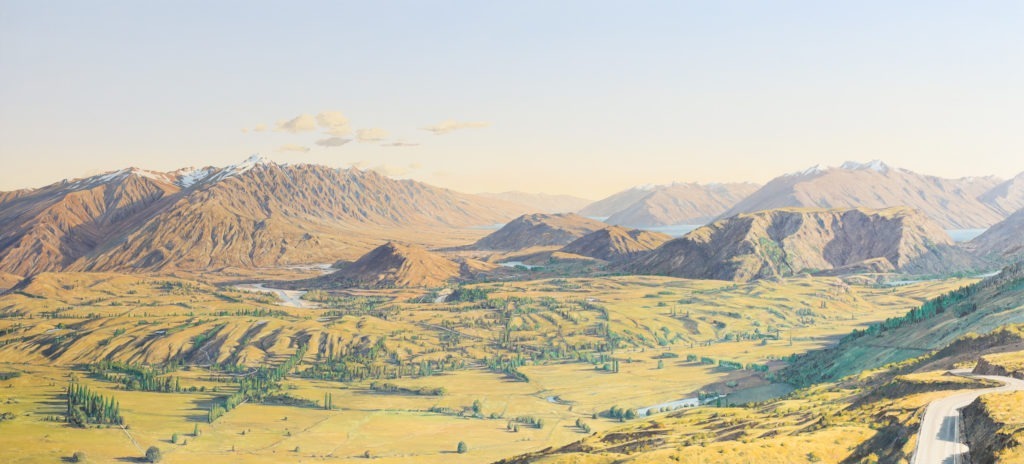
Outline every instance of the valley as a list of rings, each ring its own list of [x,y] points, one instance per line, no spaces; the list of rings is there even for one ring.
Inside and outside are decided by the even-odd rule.
[[[838,336],[882,318],[898,315],[928,298],[974,280],[929,281],[895,288],[846,284],[835,278],[806,278],[745,284],[652,277],[568,278],[485,283],[457,287],[444,303],[421,289],[372,289],[306,293],[304,301],[316,300],[319,309],[290,307],[270,294],[179,279],[118,274],[42,274],[0,299],[5,316],[0,323],[0,371],[20,374],[0,385],[2,411],[14,414],[0,439],[5,450],[25,450],[23,463],[67,457],[81,448],[100,462],[141,455],[132,442],[161,447],[167,463],[229,458],[237,462],[272,462],[279,458],[334,462],[361,461],[366,451],[378,462],[485,462],[573,441],[584,434],[578,420],[591,432],[619,428],[619,419],[606,417],[611,407],[632,410],[711,393],[770,392],[754,401],[771,398],[769,378],[789,355],[831,345]],[[71,381],[117,399],[129,430],[113,427],[68,428],[60,417],[63,392]],[[244,401],[211,422],[209,410],[239,390],[238,378],[296,357],[294,364],[260,404]],[[162,367],[158,378],[174,378],[178,391],[147,393],[89,371],[103,361]],[[45,439],[49,454],[38,455],[23,447]],[[471,451],[459,455],[450,436],[467,443]],[[765,366],[764,372],[742,366]]]

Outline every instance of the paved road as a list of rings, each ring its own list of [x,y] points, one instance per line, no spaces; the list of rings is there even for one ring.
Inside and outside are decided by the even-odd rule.
[[[956,374],[974,378],[987,379],[1003,383],[1004,386],[962,393],[936,400],[928,405],[920,429],[919,438],[912,462],[914,464],[960,464],[970,462],[967,455],[968,447],[960,441],[963,434],[960,410],[971,403],[982,394],[1024,390],[1024,380],[999,376],[970,375],[966,370],[949,372]]]

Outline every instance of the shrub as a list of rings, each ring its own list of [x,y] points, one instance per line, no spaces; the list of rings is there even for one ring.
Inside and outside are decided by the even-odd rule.
[[[152,463],[156,463],[161,461],[162,457],[162,453],[161,453],[160,449],[155,446],[150,446],[145,453],[145,458],[148,462]]]
[[[74,452],[71,458],[71,462],[79,463],[83,463],[87,461],[87,459],[86,454],[82,451],[78,451]]]
[[[466,453],[468,450],[468,448],[465,442],[461,441],[460,441],[457,446],[457,453],[462,454]]]

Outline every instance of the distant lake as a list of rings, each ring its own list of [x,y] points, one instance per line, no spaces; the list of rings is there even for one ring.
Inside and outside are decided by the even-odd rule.
[[[536,268],[540,268],[541,266],[530,265],[526,264],[521,261],[509,261],[505,262],[498,263],[500,266],[513,268],[517,267],[521,267],[525,268],[529,270]]]
[[[964,242],[969,241],[980,235],[988,229],[948,229],[946,231],[955,242]]]

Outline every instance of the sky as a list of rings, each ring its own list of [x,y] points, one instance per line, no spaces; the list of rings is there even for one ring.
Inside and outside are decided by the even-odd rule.
[[[903,2],[737,1],[718,2],[490,1],[268,2],[0,1],[0,191],[31,187],[131,166],[154,170],[237,163],[257,152],[279,162],[363,167],[466,192],[522,191],[572,194],[595,200],[631,186],[648,183],[766,181],[782,173],[851,160],[883,159],[888,164],[942,177],[989,175],[1011,177],[1024,168],[1024,2],[907,1]]]

